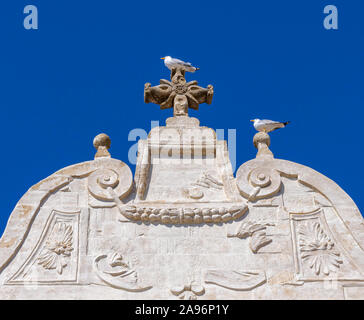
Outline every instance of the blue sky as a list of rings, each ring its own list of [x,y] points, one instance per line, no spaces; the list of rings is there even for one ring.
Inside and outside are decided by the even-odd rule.
[[[2,149],[1,154],[2,182],[0,186],[0,235],[4,229],[10,213],[23,194],[34,184],[60,169],[69,165],[92,159],[95,153],[92,143],[94,136],[103,131],[112,138],[111,155],[128,163],[128,150],[136,141],[128,141],[128,134],[134,127],[150,131],[150,120],[159,120],[162,125],[173,110],[159,110],[159,106],[142,102],[144,83],[158,84],[160,78],[169,78],[169,73],[159,58],[168,54],[186,60],[200,67],[198,72],[188,75],[188,80],[198,80],[201,86],[214,85],[215,93],[212,105],[201,105],[200,111],[190,111],[191,116],[197,116],[203,125],[218,129],[236,129],[237,167],[255,156],[256,151],[251,142],[255,132],[249,120],[253,118],[266,118],[293,122],[285,129],[271,133],[271,148],[276,157],[294,161],[311,167],[336,181],[353,199],[364,213],[363,185],[364,174],[361,168],[364,156],[362,131],[364,112],[363,68],[364,2],[359,0],[253,1],[184,1],[181,8],[181,1],[130,1],[9,0],[1,2],[0,15],[1,44],[0,59],[0,92]],[[29,4],[37,5],[39,17],[38,30],[26,30],[23,26],[23,8]],[[323,27],[324,7],[329,4],[336,5],[339,13],[339,30],[327,30]]]

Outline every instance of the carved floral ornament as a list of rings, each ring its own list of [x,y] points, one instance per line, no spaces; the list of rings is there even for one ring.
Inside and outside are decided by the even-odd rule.
[[[334,249],[334,244],[327,234],[323,230],[319,222],[311,221],[306,221],[298,227],[299,250],[300,249],[303,262],[307,263],[310,268],[318,275],[322,273],[328,275],[332,272],[336,272],[340,267],[343,262],[338,251]]]
[[[48,269],[56,269],[58,274],[62,274],[63,270],[67,265],[68,263],[66,259],[71,256],[71,252],[73,251],[73,233],[72,226],[67,224],[63,222],[59,222],[55,224],[42,252],[38,258],[38,262],[43,268]]]

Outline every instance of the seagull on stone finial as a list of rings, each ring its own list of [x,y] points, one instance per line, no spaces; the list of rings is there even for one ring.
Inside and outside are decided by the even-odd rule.
[[[254,119],[249,121],[254,122],[254,128],[258,131],[267,133],[275,130],[281,128],[285,127],[290,121],[285,122],[281,122],[269,120]]]
[[[177,59],[170,56],[160,58],[165,61],[164,62],[165,66],[170,70],[172,70],[172,68],[180,68],[184,70],[192,73],[200,69],[195,67],[190,64],[192,63],[182,61],[182,60]]]

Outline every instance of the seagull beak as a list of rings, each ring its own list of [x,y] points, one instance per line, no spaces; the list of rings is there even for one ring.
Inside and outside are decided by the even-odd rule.
[[[252,122],[254,122],[254,120],[249,120]]]
[[[160,58],[160,59],[164,60],[166,58],[164,57]]]

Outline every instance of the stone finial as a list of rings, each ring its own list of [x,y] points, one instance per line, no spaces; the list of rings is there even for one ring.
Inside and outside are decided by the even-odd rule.
[[[104,133],[101,133],[96,136],[93,141],[93,144],[97,151],[95,155],[95,159],[101,157],[108,157],[110,158],[111,156],[108,150],[109,149],[111,144],[111,140],[109,136]]]
[[[200,104],[204,103],[211,104],[214,91],[212,85],[208,85],[207,88],[203,88],[197,85],[197,81],[186,82],[185,75],[185,70],[178,68],[172,68],[171,73],[171,81],[163,79],[160,80],[160,85],[152,87],[150,83],[146,83],[144,89],[144,100],[146,104],[151,102],[160,105],[161,109],[174,108],[174,117],[181,116],[188,116],[188,108],[198,110]]]
[[[254,146],[258,149],[257,156],[255,157],[260,157],[264,156],[273,158],[274,157],[272,152],[271,152],[269,148],[270,144],[270,137],[267,133],[263,132],[259,132],[255,134],[253,140]]]

